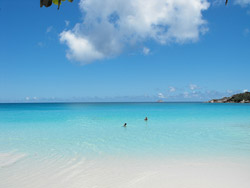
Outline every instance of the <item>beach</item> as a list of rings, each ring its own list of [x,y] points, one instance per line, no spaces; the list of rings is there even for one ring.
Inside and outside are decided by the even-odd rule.
[[[74,157],[68,160],[57,158],[50,160],[44,159],[42,160],[37,158],[29,159],[24,158],[9,165],[1,168],[1,176],[0,187],[15,187],[32,188],[53,187],[57,188],[64,187],[69,187],[76,188],[80,187],[113,188],[118,187],[125,188],[129,187],[134,188],[145,188],[158,187],[163,188],[167,186],[179,188],[197,188],[202,187],[206,188],[215,187],[222,187],[235,188],[237,187],[248,188],[250,184],[250,161],[231,161],[227,159],[209,159],[205,160],[197,159],[184,160],[150,159],[113,159],[87,160],[83,158]]]
[[[240,187],[245,188],[250,187],[250,115],[250,104],[216,104],[194,103],[89,103],[77,104],[0,104],[0,172],[1,176],[0,187],[10,188],[71,187],[120,188],[134,187],[139,188],[160,187],[193,188],[199,187],[210,188],[219,188],[223,187],[232,188]],[[128,127],[122,127],[126,121]],[[148,121],[143,121],[147,115]]]

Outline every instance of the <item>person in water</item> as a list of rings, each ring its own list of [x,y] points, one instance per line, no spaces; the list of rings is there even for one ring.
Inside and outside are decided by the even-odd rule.
[[[122,126],[125,127],[127,126],[127,123],[126,123]]]
[[[148,119],[146,116],[144,120],[147,121]]]

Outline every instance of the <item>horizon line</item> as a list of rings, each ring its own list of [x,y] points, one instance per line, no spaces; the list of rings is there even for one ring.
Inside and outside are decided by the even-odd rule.
[[[208,101],[165,101],[161,102],[153,101],[99,101],[95,102],[89,101],[82,102],[82,101],[77,102],[73,101],[71,102],[67,101],[63,102],[64,101],[48,102],[50,101],[44,102],[37,102],[31,101],[33,102],[0,102],[0,104],[63,104],[72,103],[70,104],[75,103],[205,103]]]

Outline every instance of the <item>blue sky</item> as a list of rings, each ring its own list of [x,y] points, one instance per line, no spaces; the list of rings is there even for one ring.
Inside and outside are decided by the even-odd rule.
[[[0,1],[0,102],[35,102],[58,101],[155,101],[161,99],[165,101],[203,101],[213,98],[221,97],[246,90],[250,90],[250,0],[244,0],[229,1],[228,6],[224,7],[224,1],[186,0],[161,0],[155,1],[149,0],[121,1],[106,0],[101,2],[96,0],[86,0],[76,1],[72,3],[64,2],[58,12],[56,5],[46,8],[39,8],[39,2],[29,0],[19,3],[12,1]]]

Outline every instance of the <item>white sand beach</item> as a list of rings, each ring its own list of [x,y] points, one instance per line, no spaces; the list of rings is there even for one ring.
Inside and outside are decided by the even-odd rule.
[[[116,158],[87,160],[80,157],[76,157],[69,159],[62,157],[56,156],[50,159],[42,159],[37,156],[29,157],[22,154],[23,158],[17,157],[21,154],[12,155],[4,153],[0,155],[0,172],[1,176],[0,187],[7,188],[42,188],[46,187],[55,188],[77,188],[81,187],[88,188],[150,188],[154,187],[163,188],[167,187],[178,188],[250,188],[250,161],[243,160],[241,161],[234,161],[227,159],[203,159],[199,160],[191,159],[186,160],[182,159],[174,160],[150,158],[146,159],[127,158],[121,159]],[[5,165],[4,160],[12,161]],[[11,158],[6,159],[7,155]]]

